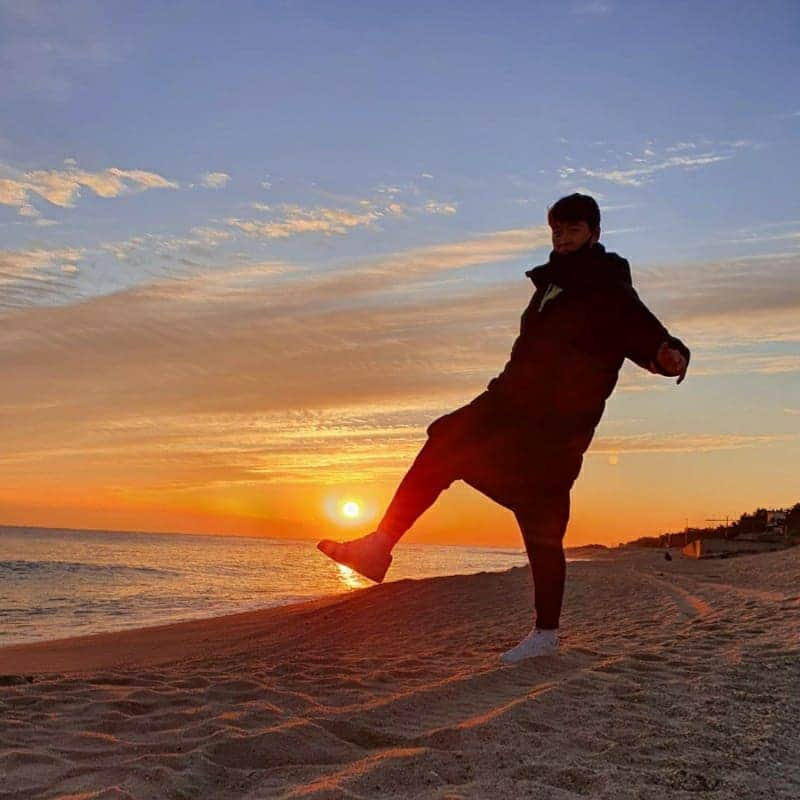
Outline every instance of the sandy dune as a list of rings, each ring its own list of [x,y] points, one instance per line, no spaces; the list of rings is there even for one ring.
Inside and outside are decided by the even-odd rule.
[[[0,649],[0,799],[47,798],[361,798],[384,797],[479,798],[800,798],[800,547],[790,551],[713,561],[663,560],[660,553],[640,551],[569,564],[561,655],[503,668],[497,657],[530,627],[530,578],[527,570],[392,583],[309,604],[137,631]]]

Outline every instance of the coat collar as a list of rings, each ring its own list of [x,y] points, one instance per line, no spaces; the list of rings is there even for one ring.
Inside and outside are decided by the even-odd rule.
[[[549,261],[524,272],[533,282],[537,289],[545,288],[551,283],[567,288],[588,284],[621,283],[631,284],[631,276],[629,263],[615,253],[607,252],[602,244],[597,244],[566,255],[560,255],[551,250]]]

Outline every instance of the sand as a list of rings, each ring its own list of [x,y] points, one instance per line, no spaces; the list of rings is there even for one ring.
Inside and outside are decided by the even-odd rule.
[[[497,657],[529,629],[531,581],[527,569],[391,583],[312,603],[169,626],[0,649],[0,799],[45,798],[383,798],[800,798],[800,547],[787,551],[719,560],[666,562],[659,551],[634,551],[569,565],[560,655],[502,667]]]

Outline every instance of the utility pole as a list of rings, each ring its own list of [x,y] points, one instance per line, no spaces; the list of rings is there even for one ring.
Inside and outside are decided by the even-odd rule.
[[[726,531],[725,535],[727,539],[727,530],[729,526],[729,516],[726,515],[725,519],[717,518],[707,518],[706,521],[717,523],[725,522],[725,527]]]

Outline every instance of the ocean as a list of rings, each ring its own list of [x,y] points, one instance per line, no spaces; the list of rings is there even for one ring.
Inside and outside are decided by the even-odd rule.
[[[0,646],[156,625],[288,604],[343,592],[372,584],[349,570],[340,568],[316,550],[315,542],[237,537],[0,527]],[[394,560],[387,580],[496,571],[527,564],[525,550],[404,544],[394,550]]]

